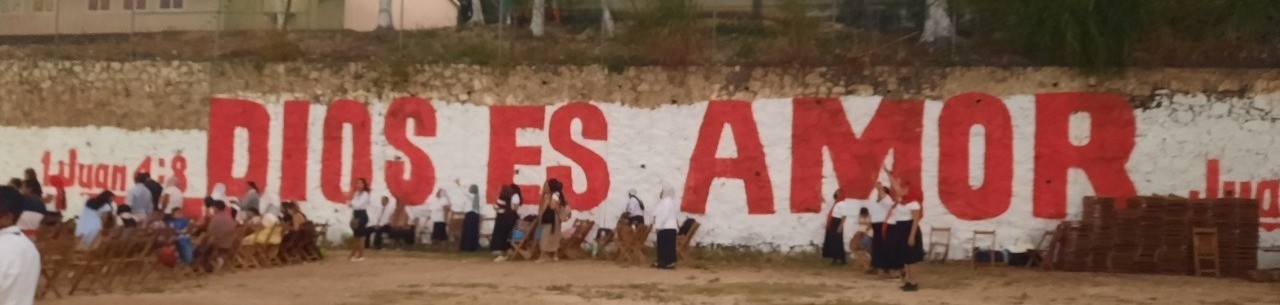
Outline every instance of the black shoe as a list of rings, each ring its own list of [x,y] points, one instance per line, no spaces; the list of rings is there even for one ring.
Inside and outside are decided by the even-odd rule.
[[[913,283],[908,283],[903,285],[900,289],[905,292],[913,292],[918,291],[918,285]]]

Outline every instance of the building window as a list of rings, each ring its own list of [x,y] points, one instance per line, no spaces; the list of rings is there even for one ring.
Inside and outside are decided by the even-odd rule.
[[[21,2],[17,0],[0,0],[0,13],[8,14],[13,13],[18,13],[21,9]]]
[[[124,8],[126,10],[146,10],[146,0],[123,0]]]
[[[35,12],[54,12],[54,0],[33,0],[32,5],[32,10]]]
[[[160,0],[160,6],[159,4],[160,9],[181,9],[184,7],[183,0]]]
[[[89,0],[88,3],[89,7],[88,9],[92,11],[101,11],[110,10],[110,0]]]

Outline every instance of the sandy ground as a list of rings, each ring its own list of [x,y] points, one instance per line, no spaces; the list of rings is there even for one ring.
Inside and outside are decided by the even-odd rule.
[[[587,261],[546,263],[516,262],[494,263],[485,256],[392,251],[373,254],[369,260],[359,263],[336,259],[318,263],[181,280],[170,283],[146,283],[128,291],[40,301],[36,304],[55,305],[99,304],[164,305],[344,304],[355,305],[429,304],[847,304],[870,305],[899,304],[1029,304],[1205,304],[1209,305],[1280,304],[1280,284],[1251,283],[1241,280],[1164,276],[1045,272],[1005,268],[970,270],[967,265],[925,265],[921,291],[913,293],[898,292],[898,283],[861,274],[848,267],[828,267],[819,263],[759,265],[711,262],[689,264],[676,271],[620,266],[611,262]]]

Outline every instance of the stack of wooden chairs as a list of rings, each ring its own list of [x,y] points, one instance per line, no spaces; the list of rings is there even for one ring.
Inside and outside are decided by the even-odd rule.
[[[238,238],[230,251],[222,252],[220,257],[201,257],[198,251],[192,264],[168,266],[159,259],[162,250],[175,244],[178,234],[173,229],[127,228],[104,228],[90,247],[85,248],[75,233],[75,222],[63,222],[41,227],[33,240],[41,255],[41,279],[37,296],[42,299],[51,294],[56,297],[70,296],[80,293],[110,293],[152,279],[174,279],[219,273],[287,265],[319,260],[321,256],[317,242],[323,234],[322,227],[316,227],[316,234],[292,234],[284,232],[282,225],[268,233],[273,237],[281,237],[281,244],[268,243],[245,245],[239,242],[244,238]],[[206,271],[199,263],[212,259],[218,261],[213,272]],[[192,236],[193,248],[200,249],[207,236]],[[239,226],[237,234],[242,237],[251,233],[247,226]]]

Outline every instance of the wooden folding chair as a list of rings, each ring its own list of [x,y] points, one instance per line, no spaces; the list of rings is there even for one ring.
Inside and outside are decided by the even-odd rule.
[[[118,229],[103,229],[99,234],[94,242],[96,245],[86,250],[83,254],[72,256],[65,266],[74,270],[71,276],[71,286],[67,292],[68,296],[72,295],[82,290],[91,290],[94,283],[99,282],[105,277],[106,267],[115,252],[116,243],[115,239],[119,231]]]
[[[512,260],[517,259],[531,260],[537,257],[540,253],[538,244],[539,244],[536,234],[538,225],[536,221],[520,231],[523,233],[524,237],[518,240],[513,243],[512,251],[508,254],[508,259]]]
[[[930,261],[941,262],[946,262],[949,256],[949,252],[951,245],[951,228],[932,228],[929,237],[929,241],[927,251],[927,256]]]
[[[1219,249],[1219,236],[1216,228],[1192,228],[1194,276],[1198,276],[1211,275],[1215,277],[1221,276],[1221,263]]]
[[[981,249],[978,248],[980,238],[985,237],[990,238],[990,244],[988,249],[989,253],[989,266],[994,267],[996,266],[996,243],[997,243],[995,231],[974,231],[974,235],[972,242],[971,264],[971,268],[975,269],[979,266],[978,257],[978,253]]]
[[[256,254],[261,265],[265,267],[270,266],[278,266],[283,264],[279,254],[283,240],[283,228],[279,225],[278,225],[268,230],[265,243],[261,245]],[[273,243],[272,240],[281,240],[281,243]]]
[[[695,238],[700,226],[699,222],[694,221],[688,231],[684,234],[677,236],[676,248],[679,261],[693,261],[695,258],[692,246],[692,240]]]
[[[1052,264],[1053,256],[1056,252],[1054,248],[1056,244],[1054,242],[1056,234],[1055,231],[1047,231],[1042,234],[1042,238],[1037,244],[1036,248],[1028,251],[1029,257],[1026,267],[1030,268],[1030,267],[1038,265],[1044,270],[1049,270]]]
[[[49,292],[53,292],[60,299],[63,295],[58,289],[58,283],[65,273],[71,261],[76,258],[77,254],[75,250],[78,244],[76,238],[70,235],[64,236],[52,235],[48,235],[40,238],[40,244],[39,251],[41,255],[41,278],[44,282],[41,286],[41,290],[38,294],[39,298],[43,299]]]
[[[581,246],[585,241],[587,236],[595,225],[594,221],[578,219],[574,221],[573,227],[574,229],[573,234],[562,241],[559,253],[560,256],[567,259],[581,259],[590,255]]]
[[[642,264],[646,262],[647,258],[644,252],[644,244],[653,227],[649,225],[642,225],[635,228],[628,226],[618,229],[618,242],[619,250],[617,258],[617,263],[628,264]]]

